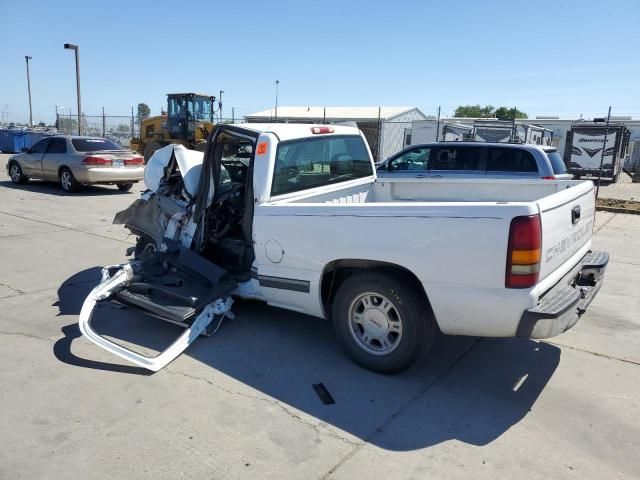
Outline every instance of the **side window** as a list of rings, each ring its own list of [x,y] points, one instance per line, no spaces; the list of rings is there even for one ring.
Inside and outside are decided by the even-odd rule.
[[[487,171],[525,172],[537,172],[538,168],[534,157],[529,152],[514,148],[496,148],[491,151],[487,164]]]
[[[35,153],[42,154],[46,152],[47,148],[48,147],[51,140],[51,139],[47,138],[42,140],[38,142],[30,149],[30,153]]]
[[[57,154],[62,153],[66,153],[67,151],[66,142],[67,141],[61,138],[56,138],[51,141],[51,144],[47,152],[48,153]]]
[[[430,148],[414,148],[395,158],[389,162],[389,170],[395,171],[416,170],[428,170],[428,161],[430,152]]]
[[[452,147],[450,148],[441,148],[437,150],[432,163],[431,170],[480,170],[481,158],[484,149],[469,147]]]

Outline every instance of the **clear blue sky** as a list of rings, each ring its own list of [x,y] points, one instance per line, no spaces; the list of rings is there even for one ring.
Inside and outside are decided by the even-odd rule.
[[[280,80],[280,105],[414,105],[431,114],[440,104],[448,114],[459,104],[515,105],[531,114],[589,115],[605,113],[608,105],[614,106],[614,114],[640,116],[640,1],[473,1],[469,0],[435,1],[249,1],[56,1],[0,0],[0,110],[8,109],[11,121],[27,121],[28,111],[24,55],[32,55],[31,68],[34,121],[53,121],[56,105],[75,109],[75,72],[72,52],[63,49],[64,42],[80,45],[83,112],[97,115],[103,106],[109,114],[127,114],[139,102],[147,103],[155,115],[165,103],[165,93],[176,91],[195,91],[215,94],[224,89],[224,116],[234,106],[237,116],[274,106],[274,79]]]

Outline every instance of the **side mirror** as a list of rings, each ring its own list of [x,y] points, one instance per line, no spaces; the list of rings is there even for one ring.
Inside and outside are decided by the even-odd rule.
[[[30,149],[26,147],[22,147],[24,148],[21,148],[21,152],[26,153],[28,153]]]

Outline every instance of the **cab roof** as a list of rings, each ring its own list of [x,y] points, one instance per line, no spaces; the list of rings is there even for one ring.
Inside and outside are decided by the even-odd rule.
[[[233,127],[259,133],[272,133],[277,136],[280,141],[290,140],[315,136],[319,137],[335,135],[360,135],[359,129],[352,126],[316,124],[271,123],[243,123],[239,124],[229,124]],[[330,133],[324,133],[314,134],[312,129],[320,127],[328,127],[333,131]]]

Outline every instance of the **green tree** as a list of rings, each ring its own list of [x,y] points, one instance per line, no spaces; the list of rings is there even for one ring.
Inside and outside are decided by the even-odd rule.
[[[42,121],[38,123],[39,128],[40,127],[44,127],[46,126],[45,122],[42,122]]]
[[[527,119],[528,115],[524,112],[521,111],[516,108],[509,108],[504,106],[495,110],[494,114],[497,119],[502,120],[508,120],[523,119]]]
[[[493,117],[494,107],[490,105],[483,107],[478,104],[476,105],[466,105],[460,106],[455,110],[454,117],[486,118]]]
[[[144,103],[139,103],[137,107],[137,119],[138,123],[140,123],[144,120],[150,117],[150,109],[148,105]]]

